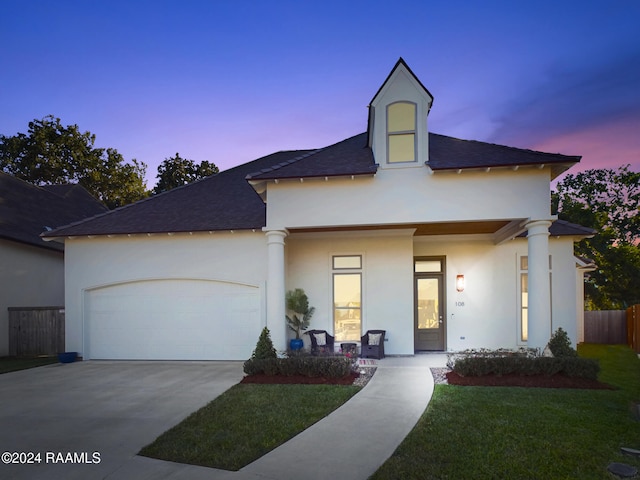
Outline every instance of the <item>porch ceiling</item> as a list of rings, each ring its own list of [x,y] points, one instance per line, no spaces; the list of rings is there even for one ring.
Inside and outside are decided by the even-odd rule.
[[[447,235],[486,234],[494,234],[511,223],[511,220],[490,220],[488,221],[473,221],[451,222],[404,224],[371,225],[349,226],[320,227],[298,228],[289,228],[290,233],[344,232],[349,231],[363,231],[380,230],[403,229],[413,228],[415,231],[414,236]]]

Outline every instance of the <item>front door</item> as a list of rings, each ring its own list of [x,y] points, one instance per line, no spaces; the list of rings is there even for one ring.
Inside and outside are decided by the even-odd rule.
[[[431,350],[440,351],[444,350],[445,342],[445,319],[443,311],[444,306],[443,297],[443,273],[416,273],[415,278],[415,350]]]

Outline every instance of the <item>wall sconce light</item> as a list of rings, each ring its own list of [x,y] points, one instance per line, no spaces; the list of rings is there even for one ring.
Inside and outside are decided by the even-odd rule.
[[[464,291],[465,285],[465,279],[464,275],[457,275],[456,278],[456,289],[459,293],[460,292]]]

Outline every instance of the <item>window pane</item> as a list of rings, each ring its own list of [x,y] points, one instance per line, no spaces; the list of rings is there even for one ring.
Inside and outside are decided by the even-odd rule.
[[[404,162],[410,162],[415,161],[415,151],[414,144],[415,134],[401,134],[399,135],[389,135],[389,163]]]
[[[358,269],[362,268],[362,262],[361,256],[333,256],[333,269]]]
[[[441,260],[419,260],[415,262],[415,273],[437,273],[441,272]]]
[[[396,103],[388,106],[388,132],[415,131],[415,105],[410,103]]]
[[[334,308],[360,308],[361,304],[361,284],[360,279],[361,275],[359,274],[334,274]]]
[[[527,341],[528,339],[528,311],[525,307],[522,310],[522,322],[521,329],[522,333],[521,338],[522,341]]]
[[[335,337],[337,341],[360,341],[361,333],[361,326],[360,309],[334,309],[335,327]]]
[[[439,328],[439,320],[438,316],[439,306],[438,278],[419,278],[417,285],[418,319],[418,329],[435,329]]]
[[[359,341],[361,333],[361,273],[353,274],[334,274],[333,278],[334,296],[334,332],[337,341]]]

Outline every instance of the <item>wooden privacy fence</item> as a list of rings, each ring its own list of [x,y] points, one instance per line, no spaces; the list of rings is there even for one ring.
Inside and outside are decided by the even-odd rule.
[[[584,341],[587,343],[613,344],[627,344],[626,314],[624,310],[605,310],[601,311],[584,311]]]
[[[640,305],[635,305],[625,310],[584,311],[584,342],[589,343],[612,344],[627,344],[637,352],[640,353]]]
[[[65,350],[65,312],[64,307],[9,307],[9,356],[16,356],[54,355]]]
[[[640,305],[636,304],[626,310],[627,329],[627,343],[630,347],[634,349],[636,353],[640,353]]]

